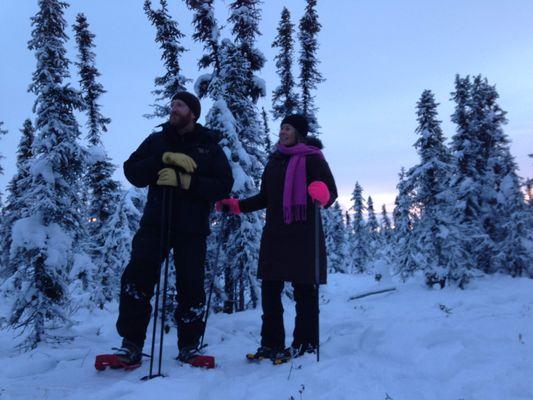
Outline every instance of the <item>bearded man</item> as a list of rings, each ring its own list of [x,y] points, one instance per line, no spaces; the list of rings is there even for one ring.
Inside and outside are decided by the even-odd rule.
[[[215,202],[226,197],[230,193],[233,183],[231,168],[224,152],[218,143],[222,136],[196,123],[202,110],[198,98],[189,92],[180,92],[172,97],[170,119],[161,125],[161,130],[148,136],[124,164],[124,173],[129,182],[137,187],[149,187],[147,201],[139,227],[133,239],[131,257],[122,275],[119,311],[117,330],[122,339],[122,345],[116,353],[124,364],[132,366],[140,365],[144,343],[152,309],[150,303],[160,272],[162,262],[173,249],[176,276],[177,302],[175,317],[178,329],[178,359],[185,362],[198,354],[198,345],[204,330],[203,318],[205,310],[204,276],[205,272],[206,238],[209,233],[209,216]]]

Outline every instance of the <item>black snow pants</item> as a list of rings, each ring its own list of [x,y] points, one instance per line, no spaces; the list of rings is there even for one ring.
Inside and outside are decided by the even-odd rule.
[[[284,287],[284,281],[271,281],[263,280],[261,287],[262,307],[263,313],[262,318],[261,341],[261,345],[282,350],[285,346],[285,335],[283,319],[283,307],[281,299],[281,295]],[[293,341],[291,346],[296,347],[309,344],[316,348],[318,332],[316,328],[316,324],[318,316],[318,311],[316,307],[316,292],[313,284],[302,284],[292,283],[296,305],[296,310],[295,325],[293,333]]]
[[[122,275],[119,311],[119,316],[116,324],[119,335],[135,343],[141,348],[143,347],[152,309],[150,301],[154,294],[154,290],[162,263],[164,259],[159,231],[141,227],[133,238],[131,258]],[[178,329],[178,349],[198,346],[200,338],[205,328],[203,321],[205,302],[204,277],[205,273],[206,235],[190,234],[171,234],[170,241],[170,246],[173,250],[176,275],[177,305],[175,317]],[[160,288],[162,296],[163,286],[163,277],[162,275]],[[170,248],[166,248],[164,254],[169,254]],[[167,302],[172,300],[167,298]]]

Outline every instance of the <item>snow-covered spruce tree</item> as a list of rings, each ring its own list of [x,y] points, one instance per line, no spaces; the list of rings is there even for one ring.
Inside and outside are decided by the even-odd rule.
[[[101,237],[105,239],[101,249],[102,257],[101,261],[98,266],[101,286],[101,290],[98,290],[93,294],[92,299],[98,307],[103,308],[105,304],[113,300],[117,300],[120,290],[120,279],[122,272],[130,257],[132,239],[139,226],[140,221],[146,200],[146,189],[142,189],[134,187],[130,187],[130,189],[116,192],[113,200],[116,206],[112,215],[103,223],[101,230]]]
[[[220,30],[214,14],[214,0],[185,0],[189,9],[194,12],[193,22],[194,30],[192,37],[194,41],[202,43],[204,52],[198,62],[199,70],[211,68],[211,72],[202,75],[195,81],[195,92],[201,98],[209,96],[211,92],[209,88],[211,81],[216,79],[220,70]]]
[[[395,208],[393,213],[394,221],[393,241],[394,245],[394,264],[403,281],[413,275],[415,271],[424,269],[424,260],[420,257],[416,243],[416,239],[412,233],[413,227],[416,223],[416,219],[413,213],[413,189],[411,186],[411,181],[406,176],[406,172],[402,166],[399,176],[399,182],[397,186],[399,192],[395,202]]]
[[[409,209],[410,205],[405,209],[399,207],[400,203],[399,198],[398,194],[395,199],[395,206],[392,213],[393,219],[393,234],[396,234],[398,226],[406,227],[410,230],[412,226],[410,220],[405,218],[406,215],[409,216]],[[399,183],[403,182],[405,179],[406,172],[404,167],[401,168],[399,175]],[[407,213],[405,212],[407,209]]]
[[[85,187],[89,192],[88,201],[89,233],[94,240],[109,217],[114,212],[116,193],[119,189],[119,183],[111,178],[116,168],[112,163],[103,146],[101,138],[102,133],[107,132],[111,119],[102,115],[100,109],[99,99],[106,92],[101,84],[97,80],[100,74],[95,65],[94,42],[94,35],[90,32],[88,23],[85,15],[80,13],[76,18],[76,23],[73,27],[78,50],[78,60],[76,64],[80,78],[81,91],[83,96],[84,110],[87,115],[87,133],[86,138],[89,144],[89,160],[86,173],[84,177]],[[103,242],[96,240],[96,247],[100,247]]]
[[[486,162],[481,184],[483,188],[481,216],[484,228],[494,243],[494,255],[490,262],[491,270],[509,273],[514,276],[519,276],[526,272],[533,259],[526,247],[528,218],[524,196],[521,190],[520,179],[517,173],[517,166],[510,152],[509,140],[502,127],[506,122],[505,113],[496,102],[499,96],[494,86],[488,84],[487,80],[476,77],[474,87],[477,95],[472,97],[478,99],[482,104],[477,112],[481,114],[478,118],[478,136],[482,142],[483,155]]]
[[[224,265],[223,277],[224,283],[223,308],[225,312],[240,311],[250,306],[257,307],[258,291],[255,275],[259,246],[259,238],[262,227],[262,222],[258,213],[250,213],[239,216],[223,215],[217,222],[222,224],[222,218],[226,219],[225,224],[226,228],[224,232],[217,231],[216,239],[223,241],[223,252],[226,262],[222,264],[219,259],[219,265]],[[246,152],[237,135],[236,121],[222,97],[213,104],[206,118],[206,124],[211,128],[223,133],[223,138],[220,143],[226,154],[230,163],[235,181],[232,191],[232,196],[238,198],[248,197],[257,190],[249,172],[252,160]]]
[[[375,273],[379,273],[377,264],[383,263],[382,259],[384,256],[383,251],[384,249],[381,242],[381,237],[379,231],[379,225],[374,208],[374,204],[371,196],[368,196],[367,203],[367,221],[365,227],[365,235],[367,239],[366,247],[367,257],[365,264],[366,264],[365,270]]]
[[[483,167],[487,163],[482,160],[483,149],[478,135],[477,118],[473,117],[475,111],[471,109],[474,103],[472,95],[473,89],[470,77],[462,78],[456,75],[455,82],[455,91],[451,93],[455,104],[455,110],[452,116],[452,120],[456,125],[456,133],[452,138],[451,147],[454,165],[454,169],[449,186],[450,192],[454,194],[453,207],[453,219],[460,226],[461,234],[456,243],[457,250],[462,256],[462,268],[468,271],[474,268],[478,268],[484,271],[489,271],[491,259],[494,249],[493,242],[487,234],[482,224],[481,218],[482,200],[481,196]]]
[[[258,182],[262,172],[261,148],[253,147],[254,152],[249,152],[251,142],[244,140],[243,134],[245,130],[239,128],[247,121],[243,117],[247,115],[251,118],[255,118],[254,106],[246,95],[246,87],[242,84],[246,77],[247,63],[238,49],[228,40],[223,40],[221,47],[221,67],[218,84],[220,89],[214,88],[220,94],[232,116],[240,115],[233,124],[237,129],[237,138],[241,145],[234,141],[228,144],[228,148],[231,152],[230,158],[234,171],[235,183],[232,190],[232,197],[246,198],[256,194]],[[230,261],[227,265],[225,287],[227,296],[229,301],[233,292],[236,310],[243,310],[247,305],[245,298],[245,292],[250,292],[250,299],[256,299],[256,283],[249,278],[255,273],[257,261],[262,224],[261,213],[248,213],[228,224],[228,240],[224,248],[225,253]],[[234,163],[239,163],[244,174],[236,173]],[[231,274],[232,279],[228,279]]]
[[[0,280],[6,273],[6,266],[5,259],[7,258],[7,254],[5,245],[6,241],[6,237],[8,230],[4,217],[5,212],[2,197],[2,192],[0,189],[0,216],[2,219],[2,224],[0,224],[0,240],[2,240],[2,245],[0,245]],[[6,135],[8,131],[2,128],[4,123],[3,121],[0,121],[0,138],[5,135]],[[0,152],[0,176],[4,174],[3,167],[1,161],[4,157]]]
[[[336,202],[329,208],[322,211],[324,219],[324,231],[326,244],[328,264],[328,268],[330,272],[338,272],[345,273],[347,268],[347,264],[346,260],[347,256],[346,245],[346,234],[343,219],[343,212],[338,202]]]
[[[370,195],[367,201],[367,222],[366,226],[368,237],[370,241],[369,244],[370,248],[379,246],[379,226],[374,208],[373,201]]]
[[[78,51],[78,60],[76,64],[80,78],[80,86],[83,97],[84,109],[87,115],[87,133],[86,137],[89,144],[88,152],[89,156],[84,177],[84,185],[87,195],[87,213],[89,237],[86,247],[88,253],[95,266],[93,273],[89,280],[90,284],[91,304],[100,303],[100,299],[113,288],[106,288],[105,284],[108,280],[106,275],[110,272],[102,261],[106,256],[104,252],[104,244],[107,239],[102,229],[111,215],[115,212],[120,184],[111,177],[116,169],[112,163],[103,146],[101,138],[102,133],[106,132],[111,120],[101,114],[99,100],[105,92],[103,86],[96,79],[101,75],[95,65],[94,42],[94,35],[90,32],[88,23],[84,14],[80,13],[76,18],[76,23],[73,27]],[[107,301],[112,299],[108,296]]]
[[[253,103],[255,104],[260,97],[266,97],[265,82],[255,74],[261,70],[266,62],[266,58],[260,50],[255,47],[256,37],[260,35],[259,26],[261,18],[261,11],[260,6],[263,0],[234,0],[229,4],[230,14],[228,20],[232,25],[232,33],[234,36],[235,44],[242,56],[247,62],[247,67],[245,71],[247,79],[245,82],[246,93]]]
[[[16,167],[16,172],[10,181],[7,187],[7,195],[5,207],[2,210],[1,216],[2,222],[0,226],[0,237],[2,241],[0,255],[1,255],[0,264],[3,268],[0,274],[0,278],[7,278],[13,274],[15,266],[10,264],[10,258],[9,254],[12,241],[11,234],[12,227],[14,222],[19,219],[28,217],[27,190],[31,183],[31,176],[29,170],[29,161],[32,156],[32,146],[34,139],[34,130],[33,125],[30,119],[26,119],[21,130],[21,138],[18,145]]]
[[[497,186],[497,202],[495,206],[496,215],[502,240],[496,243],[496,253],[494,263],[497,271],[511,274],[513,276],[527,276],[533,278],[533,238],[531,228],[533,221],[525,203],[523,194],[520,190],[519,176],[516,174],[517,166],[511,154],[504,150],[505,154],[501,154],[502,158],[492,165],[494,169]]]
[[[185,0],[188,8],[194,12],[193,23],[195,31],[192,37],[194,40],[203,44],[204,52],[198,63],[200,69],[212,67],[215,73],[219,70],[220,63],[218,54],[220,33],[214,13],[214,0]],[[200,97],[204,97],[208,86],[204,86],[203,90],[196,90]],[[203,81],[208,83],[209,79]]]
[[[273,48],[279,48],[279,53],[275,56],[277,73],[280,78],[280,84],[272,93],[272,113],[274,120],[276,120],[297,112],[299,108],[299,101],[298,96],[295,92],[295,82],[292,71],[293,55],[293,43],[294,25],[291,21],[289,11],[285,6],[282,11],[281,18],[278,28],[278,33],[272,45]]]
[[[232,30],[235,40],[235,45],[226,39],[225,52],[225,57],[230,59],[231,68],[224,67],[224,77],[220,78],[221,58],[220,52],[222,44],[217,41],[220,36],[218,25],[214,15],[213,5],[211,1],[202,2],[191,0],[186,0],[187,6],[196,13],[193,21],[195,28],[194,39],[203,43],[205,52],[199,62],[200,68],[213,67],[213,71],[199,77],[195,84],[196,93],[201,97],[208,95],[214,101],[218,100],[220,96],[214,93],[221,90],[213,90],[209,88],[212,81],[221,79],[232,85],[234,95],[225,97],[226,104],[236,120],[238,136],[247,153],[253,157],[257,163],[253,163],[251,173],[255,183],[259,184],[263,167],[266,162],[266,154],[264,150],[266,135],[262,128],[259,113],[255,105],[259,97],[266,95],[264,81],[254,74],[263,68],[265,57],[255,46],[256,36],[260,34],[259,30],[260,12],[259,6],[261,2],[257,0],[235,1],[230,4],[230,12],[229,22],[233,24]],[[220,86],[220,82],[216,82],[214,86]],[[234,85],[238,80],[239,88]]]
[[[380,230],[381,242],[385,244],[389,244],[391,239],[392,231],[392,227],[391,223],[385,204],[383,204],[382,207],[380,225]]]
[[[472,170],[476,171],[471,177],[479,191],[477,193],[477,204],[479,208],[476,217],[476,224],[484,234],[481,240],[474,242],[474,255],[476,263],[476,267],[487,273],[495,272],[496,268],[494,257],[497,251],[494,239],[497,235],[497,230],[493,205],[495,201],[495,193],[492,178],[488,172],[488,161],[491,150],[491,131],[497,118],[501,124],[505,122],[505,114],[500,108],[491,110],[487,102],[488,82],[479,74],[473,78],[469,99],[467,103],[469,112],[469,126],[470,136],[474,142],[469,144],[468,148],[471,152],[470,160],[472,164]]]
[[[300,19],[298,37],[300,44],[300,53],[298,63],[300,68],[299,81],[299,85],[301,89],[300,102],[301,100],[300,110],[307,117],[310,122],[310,132],[316,135],[319,133],[320,126],[318,123],[316,115],[318,109],[315,105],[312,91],[316,89],[318,84],[325,81],[318,69],[318,65],[320,61],[316,54],[319,46],[317,36],[321,29],[321,25],[318,20],[318,15],[316,11],[317,0],[307,0],[304,16]]]
[[[527,178],[524,184],[526,193],[526,202],[530,211],[533,211],[533,178]],[[533,158],[533,154],[528,154],[529,158]]]
[[[349,212],[350,211],[346,211],[344,215],[345,237],[345,248],[347,253],[345,262],[346,268],[346,273],[350,273],[354,272],[353,259],[352,261],[353,256],[352,251],[354,244],[354,234],[353,229],[352,218]]]
[[[256,185],[259,186],[263,169],[266,164],[266,155],[264,151],[265,133],[262,129],[260,114],[256,105],[258,98],[266,96],[265,81],[256,75],[264,66],[265,58],[261,51],[255,47],[256,37],[260,35],[259,26],[261,15],[260,0],[236,0],[230,3],[230,15],[227,21],[233,24],[232,31],[234,38],[234,44],[228,41],[226,45],[226,59],[231,65],[231,69],[225,75],[232,78],[227,82],[232,82],[233,95],[227,104],[237,123],[239,137],[247,153],[257,160],[249,171]],[[240,87],[235,86],[238,81]]]
[[[445,139],[440,126],[440,122],[437,118],[437,105],[433,93],[429,90],[425,90],[417,103],[417,117],[418,125],[415,132],[420,136],[414,145],[420,158],[420,162],[409,170],[408,175],[413,192],[413,205],[418,214],[418,219],[411,234],[415,239],[419,252],[419,256],[423,260],[423,268],[429,287],[438,282],[442,285],[446,277],[461,287],[468,282],[470,274],[468,270],[462,263],[463,254],[460,246],[456,246],[456,242],[461,239],[461,232],[453,216],[452,207],[454,203],[454,195],[449,189],[449,182],[453,169],[450,152],[445,144]]]
[[[218,114],[226,115],[227,105],[222,97],[220,82],[218,78],[220,70],[220,32],[214,12],[213,0],[185,0],[188,7],[194,13],[193,20],[194,32],[192,36],[195,41],[203,44],[204,53],[198,61],[199,70],[211,68],[211,71],[200,76],[195,83],[195,92],[200,98],[209,97],[214,101],[212,112],[207,112],[206,126],[219,131],[225,137],[233,137],[237,129],[232,124],[218,123]],[[206,260],[208,277],[205,282],[210,282],[211,274],[216,274],[213,291],[212,306],[213,310],[217,312],[223,309],[227,298],[224,288],[224,273],[219,266],[227,264],[224,252],[218,252],[218,261],[216,258],[219,241],[225,241],[225,237],[221,237],[229,232],[220,232],[221,223],[224,216],[218,213],[211,213],[211,226],[213,233],[207,238],[207,249]],[[229,303],[232,310],[234,303]]]
[[[353,217],[353,234],[350,246],[351,259],[353,268],[357,273],[361,273],[365,271],[365,266],[368,256],[366,223],[363,215],[366,208],[364,204],[364,201],[362,193],[363,189],[357,181],[352,196],[354,214]]]
[[[4,123],[3,121],[0,121],[0,138],[8,133],[8,131],[7,130],[2,128]],[[4,171],[1,161],[4,157],[0,152],[0,176],[4,174]],[[1,210],[3,206],[2,197],[2,193],[0,190],[0,210]]]
[[[393,263],[394,252],[394,248],[392,238],[392,233],[393,233],[390,219],[386,209],[386,207],[383,203],[382,207],[381,216],[379,223],[379,235],[378,237],[379,249],[377,250],[375,259],[383,265],[387,266],[387,269],[390,269],[390,267]],[[389,271],[384,270],[384,267],[381,267],[381,271],[376,271],[376,275],[385,273],[389,274]]]
[[[531,253],[531,249],[533,246],[533,233],[531,229],[527,229],[526,235],[527,237],[527,242],[526,249],[527,247],[530,255]],[[531,208],[528,204],[527,209],[526,220],[525,226],[528,227],[533,226],[533,214]],[[531,278],[533,278],[533,263],[531,262],[530,262],[527,268],[527,276]]]
[[[255,194],[257,185],[254,176],[258,182],[262,168],[261,157],[257,157],[257,150],[249,154],[250,141],[243,140],[241,125],[254,129],[260,128],[260,122],[256,114],[255,106],[248,97],[248,90],[245,84],[250,68],[241,51],[227,39],[219,43],[219,30],[214,14],[212,2],[187,1],[188,6],[194,11],[195,40],[203,42],[205,52],[199,63],[200,67],[212,67],[212,71],[199,77],[195,85],[197,95],[209,97],[214,103],[206,118],[206,126],[223,134],[221,144],[231,165],[235,181],[232,191],[232,196],[242,198]],[[230,312],[257,305],[257,285],[255,277],[260,234],[262,225],[259,213],[252,213],[239,217],[214,214],[212,221],[216,235],[211,235],[208,245],[208,263],[211,269],[225,264],[224,270],[220,271],[215,290],[215,301],[220,304],[214,308]],[[224,243],[217,266],[213,263],[219,239]],[[255,120],[253,124],[246,124],[247,115],[252,115]],[[219,232],[223,219],[227,219],[225,232]],[[262,136],[256,132],[256,140]],[[263,144],[257,141],[257,146]]]
[[[219,87],[221,79],[231,85],[235,90],[230,97],[226,92],[224,99],[231,112],[236,120],[238,136],[245,149],[257,162],[252,164],[251,173],[255,183],[259,185],[262,170],[266,162],[266,154],[264,150],[266,136],[261,126],[260,116],[255,103],[259,97],[266,95],[264,81],[253,74],[261,69],[264,64],[264,57],[260,51],[254,47],[255,37],[258,33],[258,25],[260,17],[257,1],[233,2],[230,6],[232,11],[228,21],[233,23],[233,31],[235,38],[235,45],[225,38],[225,58],[230,60],[231,68],[221,65],[221,48],[222,44],[214,41],[220,35],[218,26],[214,16],[212,2],[207,2],[187,1],[188,6],[195,12],[194,22],[195,28],[194,40],[203,42],[205,52],[199,62],[200,67],[213,66],[213,71],[199,77],[195,84],[195,91],[201,97],[209,96],[214,102],[220,98],[219,89],[210,89],[211,85]],[[219,76],[222,67],[224,67],[224,77]],[[237,87],[234,82],[239,82]]]
[[[262,121],[262,127],[265,135],[264,150],[266,155],[268,156],[272,151],[273,144],[272,143],[270,136],[270,130],[268,122],[268,116],[266,111],[263,106],[262,109],[261,113]]]
[[[526,226],[533,226],[533,178],[529,178],[524,182],[526,194],[526,216],[525,220],[526,222]],[[529,248],[533,247],[533,230],[528,229],[527,233]],[[530,263],[528,270],[528,276],[533,278],[533,263]],[[531,158],[533,158],[533,154],[527,155]]]
[[[107,132],[111,119],[102,115],[100,109],[99,99],[106,92],[101,84],[96,79],[101,75],[95,65],[94,42],[94,35],[90,32],[88,23],[85,15],[80,13],[76,18],[76,23],[73,27],[78,51],[78,62],[75,63],[78,68],[80,86],[83,97],[84,109],[87,115],[87,133],[86,138],[89,144],[90,161],[94,162],[89,164],[85,179],[85,187],[89,189],[91,193],[89,197],[89,218],[96,219],[91,225],[91,234],[99,230],[100,225],[106,220],[113,211],[110,207],[114,206],[110,201],[118,188],[118,182],[110,179],[116,168],[112,163],[103,148],[101,137],[102,133]]]
[[[85,156],[78,142],[80,133],[73,109],[81,107],[81,95],[64,83],[69,76],[65,45],[67,38],[65,33],[66,23],[63,17],[64,9],[69,5],[57,0],[40,0],[38,12],[32,19],[32,37],[27,46],[35,52],[37,63],[30,89],[36,96],[34,108],[36,116],[35,126],[36,132],[30,169],[32,183],[27,192],[29,217],[17,220],[13,226],[11,251],[18,269],[12,278],[18,290],[18,296],[14,299],[9,319],[11,326],[24,329],[27,335],[23,348],[33,348],[41,342],[51,340],[61,340],[59,332],[55,337],[52,329],[66,326],[70,320],[69,311],[73,305],[67,288],[69,275],[78,244],[83,240],[83,223],[80,219],[82,207],[78,198],[80,177]]]
[[[166,119],[170,114],[170,103],[169,101],[176,92],[185,90],[185,84],[191,80],[184,77],[181,73],[181,68],[179,62],[181,56],[186,50],[179,42],[185,36],[179,29],[177,22],[173,20],[168,11],[168,5],[167,0],[160,0],[161,9],[154,11],[150,0],[145,0],[144,5],[144,10],[151,23],[156,29],[156,43],[158,43],[162,52],[162,58],[166,72],[163,76],[155,78],[155,88],[152,92],[156,98],[154,104],[152,104],[153,112],[144,116],[148,118],[159,118]]]
[[[347,228],[351,227],[352,226],[351,217],[348,211],[346,211],[345,214],[345,224]],[[351,229],[346,229],[349,230]]]
[[[232,167],[235,180],[231,196],[242,198],[248,197],[256,193],[265,160],[264,144],[259,117],[246,83],[252,68],[243,54],[242,47],[238,47],[245,36],[236,35],[239,39],[235,45],[226,39],[219,43],[214,40],[219,37],[219,31],[211,2],[187,1],[188,6],[194,11],[195,39],[203,42],[205,52],[200,61],[199,66],[212,66],[213,70],[209,73],[201,76],[194,85],[197,95],[209,97],[214,103],[206,118],[206,126],[220,132],[223,138],[221,143]],[[214,266],[213,257],[219,240],[223,240],[224,246],[220,254],[225,260],[219,259],[218,265],[226,265],[217,283],[223,282],[223,286],[217,286],[215,291],[216,299],[223,302],[222,308],[227,312],[244,309],[250,305],[255,308],[258,300],[255,273],[262,222],[259,213],[252,213],[239,217],[214,215],[213,224],[217,230],[208,243],[209,250],[208,261],[210,266]],[[218,230],[223,218],[227,218],[226,228],[221,237]],[[251,10],[245,8],[241,17]]]

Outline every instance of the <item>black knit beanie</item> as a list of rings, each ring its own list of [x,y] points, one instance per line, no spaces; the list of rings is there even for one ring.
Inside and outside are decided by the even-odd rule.
[[[281,125],[286,124],[284,123],[289,124],[295,128],[301,136],[306,137],[309,131],[309,127],[307,119],[304,115],[297,114],[293,114],[288,116],[287,116],[282,120]]]
[[[188,106],[192,113],[196,116],[196,120],[198,120],[200,116],[201,112],[201,105],[199,99],[193,94],[189,92],[183,91],[175,94],[172,98],[173,101],[178,99],[184,102]]]

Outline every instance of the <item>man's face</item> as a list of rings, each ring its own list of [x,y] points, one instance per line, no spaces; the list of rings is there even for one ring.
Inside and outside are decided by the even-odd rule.
[[[194,121],[194,116],[189,108],[186,103],[179,99],[176,99],[171,102],[171,107],[170,124],[174,126],[179,129],[183,128],[188,125],[192,121]]]

